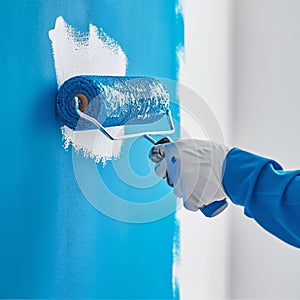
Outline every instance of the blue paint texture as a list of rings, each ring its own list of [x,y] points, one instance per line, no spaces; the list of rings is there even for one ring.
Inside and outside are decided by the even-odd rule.
[[[84,113],[94,118],[105,127],[129,124],[148,124],[156,121],[165,115],[169,105],[169,94],[165,86],[157,79],[147,77],[107,76],[76,76],[66,81],[59,89],[56,104],[56,110],[61,120],[63,125],[67,125],[70,128],[78,130],[86,130],[96,128],[91,122],[84,120],[79,120],[79,116],[74,108],[74,96],[79,93],[85,95],[89,101],[88,106],[85,110]],[[115,96],[116,91],[119,96],[122,92],[123,97]]]
[[[90,23],[100,27],[120,44],[128,57],[128,75],[163,77],[176,80],[178,68],[176,53],[177,46],[183,43],[183,19],[175,11],[177,1],[165,0],[96,0],[34,0],[0,1],[2,45],[0,49],[1,61],[1,93],[2,99],[1,140],[0,261],[0,298],[44,298],[151,299],[179,299],[178,291],[172,287],[173,241],[177,228],[174,214],[150,223],[134,224],[114,220],[97,211],[84,197],[75,178],[72,162],[72,151],[63,150],[59,123],[55,113],[55,103],[57,88],[51,45],[47,32],[54,27],[57,16],[63,16],[66,21],[78,30],[87,31]],[[157,184],[155,191],[146,188],[138,193],[140,200],[136,196],[136,189],[121,182],[114,171],[113,163],[109,162],[105,167],[99,166],[99,173],[112,189],[117,189],[117,193],[135,201],[151,202],[153,193],[158,195],[170,192],[164,182]],[[141,174],[147,173],[149,168],[148,158],[149,144],[138,139],[131,155],[134,159],[133,167]],[[178,115],[175,108],[172,115]]]

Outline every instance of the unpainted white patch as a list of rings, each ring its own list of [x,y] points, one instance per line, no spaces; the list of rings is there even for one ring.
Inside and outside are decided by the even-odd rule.
[[[49,31],[49,38],[51,38],[58,86],[68,79],[77,75],[111,75],[126,76],[127,58],[121,47],[110,37],[102,30],[91,24],[89,27],[89,32],[80,32],[64,21],[63,17],[61,16],[57,18],[54,29]]]
[[[102,30],[91,24],[89,27],[89,32],[82,32],[78,31],[70,25],[61,16],[56,19],[55,28],[49,31],[49,37],[52,43],[53,54],[55,66],[58,88],[62,85],[65,80],[78,75],[102,75],[125,76],[127,67],[127,58],[121,47],[110,37]],[[64,125],[61,130],[63,135],[64,145],[66,149],[71,145],[78,151],[82,151],[86,157],[90,157],[97,162],[119,157],[122,141],[111,141],[98,130],[79,131],[75,131]],[[124,135],[124,126],[107,128],[114,135]]]
[[[62,134],[64,138],[64,148],[67,150],[71,144],[77,152],[82,152],[85,157],[89,157],[95,160],[96,163],[102,162],[104,163],[108,160],[114,159],[119,157],[121,148],[121,141],[119,140],[112,141],[106,137],[101,133],[97,130],[75,131],[64,125],[61,129]],[[114,136],[123,135],[124,129],[123,125],[116,127],[109,127],[108,130],[110,134]]]

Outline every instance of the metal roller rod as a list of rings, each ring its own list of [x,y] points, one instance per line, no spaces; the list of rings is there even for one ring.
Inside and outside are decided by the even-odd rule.
[[[80,105],[80,100],[79,98],[75,96],[74,99],[75,105],[75,109],[79,116],[84,119],[89,121],[95,125],[105,136],[111,140],[120,140],[132,138],[135,138],[143,136],[149,141],[153,144],[156,144],[156,140],[149,135],[162,135],[174,133],[175,129],[173,121],[170,110],[168,108],[166,112],[166,113],[168,121],[170,128],[169,130],[157,131],[142,132],[138,133],[125,135],[116,137],[111,135],[105,128],[102,124],[101,124],[94,118],[84,113],[79,109]]]

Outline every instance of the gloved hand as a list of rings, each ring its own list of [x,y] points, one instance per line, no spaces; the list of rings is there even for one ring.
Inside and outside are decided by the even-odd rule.
[[[173,142],[155,145],[150,152],[158,152],[164,157],[155,167],[155,172],[159,177],[166,178],[168,183],[173,189],[174,194],[178,197],[183,198],[184,205],[188,210],[195,211],[199,209],[208,217],[212,217],[218,214],[227,207],[226,195],[222,185],[222,176],[223,164],[227,154],[231,150],[227,146],[208,141],[193,139],[188,139],[180,140],[180,139]]]

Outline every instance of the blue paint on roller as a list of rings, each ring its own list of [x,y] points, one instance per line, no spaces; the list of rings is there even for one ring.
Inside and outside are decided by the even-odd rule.
[[[165,86],[157,79],[145,77],[129,77],[107,76],[77,76],[66,81],[60,88],[58,92],[56,106],[57,113],[63,124],[73,129],[82,130],[93,129],[94,125],[90,122],[82,119],[79,120],[79,116],[74,107],[74,96],[80,94],[86,96],[88,100],[88,105],[84,113],[98,120],[103,126],[107,127],[132,124],[146,124],[154,122],[160,119],[166,112],[169,106],[169,94]]]

